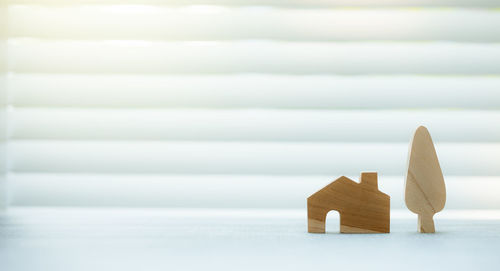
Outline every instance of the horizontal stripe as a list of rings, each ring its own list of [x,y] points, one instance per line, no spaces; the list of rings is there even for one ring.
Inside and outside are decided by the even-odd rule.
[[[0,2],[0,44],[2,44],[8,35],[8,18],[9,20],[8,13],[8,8],[5,2],[7,1],[3,0],[1,1]],[[0,46],[0,55],[4,53],[2,46],[1,48]],[[1,60],[0,63],[4,63]]]
[[[8,85],[7,83],[8,79],[8,75],[5,73],[1,73],[0,71],[0,107],[3,111],[8,103],[9,104],[8,98],[10,93],[7,91]],[[0,125],[1,129],[4,130],[5,128],[5,126],[4,125]],[[2,115],[2,118],[6,116],[4,115]]]
[[[459,77],[413,76],[316,76],[262,75],[207,75],[203,76],[191,75],[178,76],[104,75],[25,74],[10,73],[9,82],[11,103],[16,106],[57,107],[112,107],[139,108],[148,107],[169,108],[174,107],[261,108],[372,109],[445,108],[500,109],[500,76],[493,77],[477,76]]]
[[[331,9],[281,9],[264,7],[236,8],[217,6],[191,6],[178,8],[150,6],[93,6],[51,7],[14,5],[9,7],[9,28],[11,37],[28,37],[54,39],[125,40],[218,40],[257,39],[303,41],[343,41],[380,40],[417,41],[440,40],[471,42],[500,42],[500,11],[488,10],[440,9],[436,10],[410,9],[383,10]]]
[[[8,73],[8,69],[7,58],[8,60],[7,49],[8,47],[7,42],[3,36],[2,37],[0,32],[0,76],[2,76],[2,78],[7,71]],[[0,23],[2,23],[1,20]]]
[[[244,110],[202,110],[100,109],[83,109],[15,108],[11,113],[11,139],[90,140],[204,140],[227,141],[320,141],[367,142],[408,142],[415,128],[423,124],[430,129],[436,141],[443,142],[453,141],[458,142],[498,142],[500,138],[500,126],[491,124],[500,122],[500,111],[398,111],[382,110],[378,111],[300,110],[266,110],[262,109]]]
[[[290,7],[313,8],[344,7],[479,7],[483,8],[496,7],[500,7],[500,4],[495,0],[477,0],[473,1],[467,0],[386,0],[382,1],[362,0],[310,0],[306,1],[300,0],[289,0],[285,1],[279,0],[185,0],[73,0],[69,1],[65,0],[9,0],[13,4],[60,5],[79,5],[83,4],[88,5],[122,5],[139,4],[176,6],[193,5],[217,5],[240,6],[269,6]]]
[[[218,42],[157,42],[135,41],[45,41],[33,39],[14,39],[9,41],[9,63],[11,72],[74,73],[200,73],[208,74],[221,73],[264,73],[287,74],[470,74],[500,74],[500,44],[419,43],[316,43],[312,42],[304,43],[260,41]]]
[[[219,208],[119,208],[110,207],[97,208],[77,206],[71,207],[43,206],[45,207],[27,206],[15,206],[9,212],[9,216],[13,218],[22,218],[14,224],[8,224],[11,229],[27,222],[45,222],[50,221],[58,224],[61,217],[68,218],[73,222],[79,225],[86,225],[73,219],[78,218],[82,220],[86,220],[91,216],[95,216],[96,221],[109,227],[111,231],[117,227],[108,223],[108,218],[120,224],[120,219],[124,219],[140,223],[147,217],[153,216],[157,218],[161,216],[170,221],[176,221],[176,219],[187,219],[191,220],[192,224],[199,226],[197,219],[207,222],[206,218],[214,218],[210,221],[219,221],[221,218],[231,220],[234,224],[242,221],[238,219],[250,219],[263,218],[262,223],[267,223],[270,218],[293,219],[304,220],[305,207],[297,208],[228,208],[227,206]],[[444,209],[443,211],[436,214],[435,218],[441,221],[455,225],[457,221],[474,223],[478,228],[482,226],[476,222],[486,223],[500,220],[500,210],[492,209]],[[407,219],[413,222],[417,215],[407,209],[391,209],[391,220],[398,220],[397,224]],[[333,233],[338,231],[338,224],[332,225],[330,221],[336,221],[339,217],[337,212],[329,212],[327,219],[327,232]],[[135,227],[131,227],[131,232],[138,232]],[[473,235],[475,229],[470,229]],[[64,227],[68,226],[65,224],[60,224]],[[113,217],[120,218],[116,221]],[[302,235],[302,230],[297,232]],[[333,228],[330,232],[328,228]],[[173,232],[172,236],[177,233]],[[158,220],[151,220],[157,222]]]
[[[94,175],[58,174],[35,174],[11,174],[10,179],[14,206],[81,206],[150,207],[189,208],[305,208],[306,198],[336,178],[334,175],[330,176],[313,175],[307,176],[278,176],[210,175]],[[500,188],[500,177],[475,177],[445,176],[447,195],[446,209],[500,209],[500,199],[496,193]],[[404,176],[388,176],[380,175],[379,180],[379,189],[390,196],[392,209],[406,209],[404,202]],[[359,175],[349,177],[359,182]]]
[[[377,171],[385,175],[404,175],[408,149],[408,143],[357,143],[241,142],[162,142],[152,141],[148,142],[84,141],[32,141],[14,140],[9,143],[11,159],[11,172],[71,173],[109,173],[132,174],[142,173],[159,174],[254,174],[277,175],[355,175],[362,171]],[[443,171],[447,175],[500,176],[500,143],[439,143],[436,147]]]

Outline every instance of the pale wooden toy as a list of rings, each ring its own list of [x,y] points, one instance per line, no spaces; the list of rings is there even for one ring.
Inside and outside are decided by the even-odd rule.
[[[435,228],[433,218],[434,214],[440,211],[444,208],[446,199],[446,190],[443,176],[431,136],[428,131],[424,126],[420,126],[416,131],[410,144],[408,160],[408,168],[406,178],[405,202],[409,210],[418,214],[418,231],[422,233],[435,233]]]
[[[307,199],[308,217],[308,232],[313,233],[325,233],[325,225],[327,213],[332,210],[338,211],[340,215],[340,233],[386,233],[390,232],[390,197],[378,190],[377,172],[361,173],[361,182],[358,183],[344,176],[339,178],[312,195]]]

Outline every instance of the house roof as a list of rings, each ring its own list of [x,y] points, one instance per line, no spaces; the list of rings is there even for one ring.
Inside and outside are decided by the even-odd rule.
[[[335,186],[341,185],[344,184],[357,184],[359,185],[361,183],[356,182],[353,180],[345,176],[341,176],[332,182],[308,197],[308,199],[320,194],[324,191],[332,188]]]

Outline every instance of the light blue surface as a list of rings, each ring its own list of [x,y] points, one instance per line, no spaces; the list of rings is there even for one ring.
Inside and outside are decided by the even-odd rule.
[[[328,217],[328,234],[306,234],[305,210],[290,211],[272,210],[221,210],[115,209],[37,209],[15,208],[0,217],[0,270],[197,270],[374,270],[380,269],[421,270],[500,270],[500,211],[475,212],[471,211],[446,213],[436,218],[437,234],[420,234],[416,232],[416,216],[406,211],[397,211],[392,214],[392,234],[351,235],[334,233],[338,228],[338,216],[334,215]]]

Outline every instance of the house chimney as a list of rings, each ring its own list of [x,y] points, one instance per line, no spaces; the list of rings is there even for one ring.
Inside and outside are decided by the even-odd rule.
[[[367,186],[368,186],[373,189],[377,189],[378,191],[378,183],[377,176],[377,172],[362,172],[361,175],[360,181],[362,185]]]

